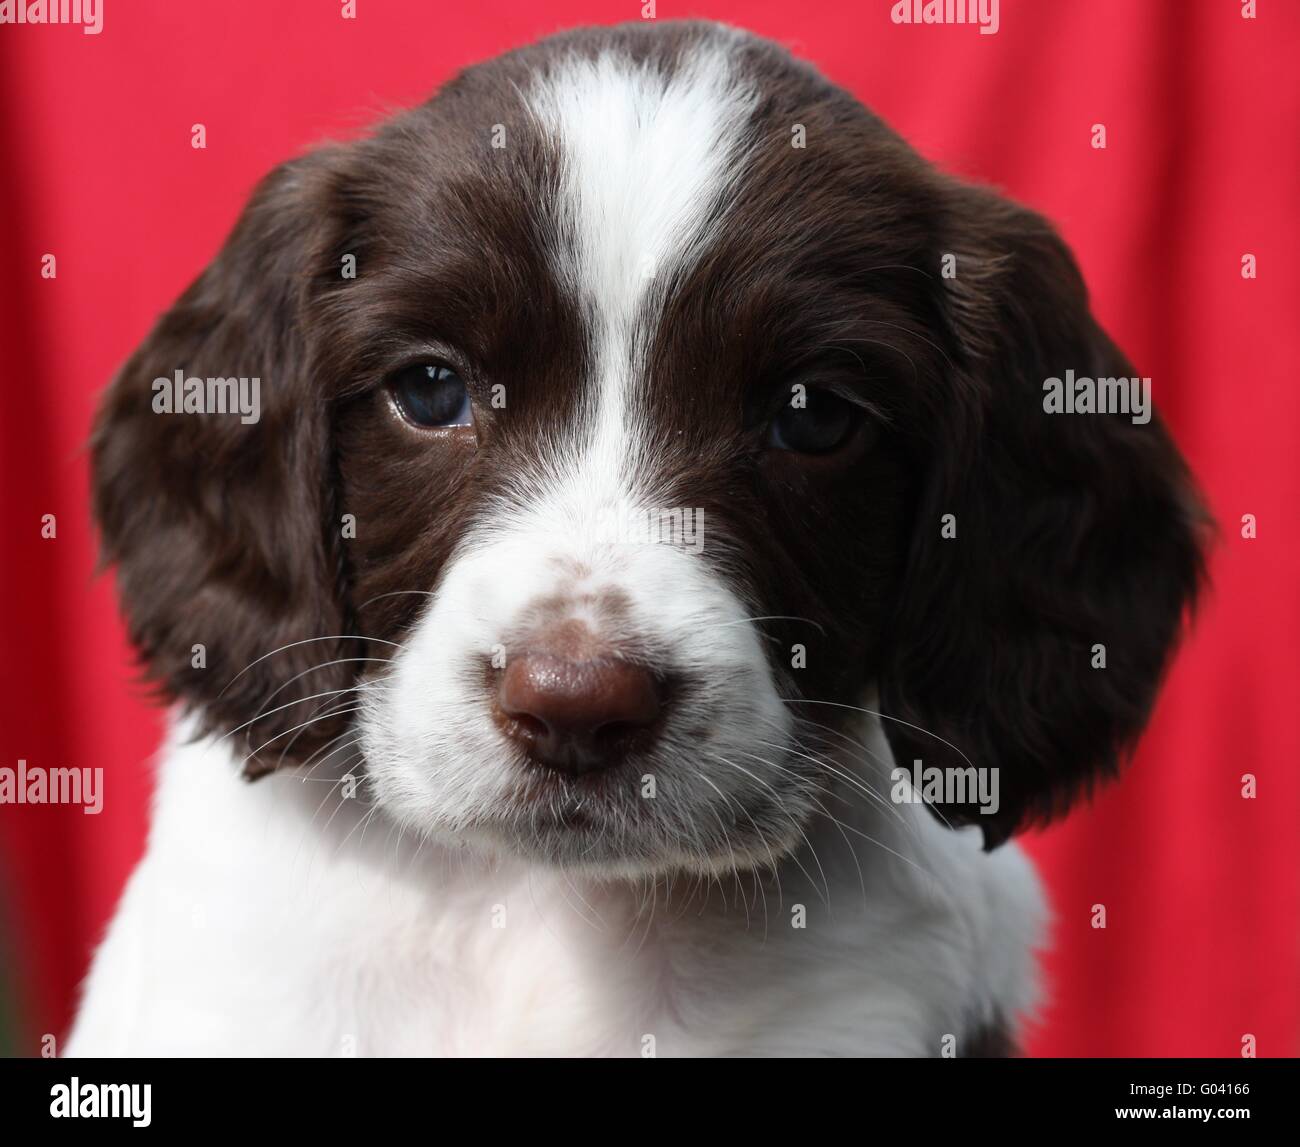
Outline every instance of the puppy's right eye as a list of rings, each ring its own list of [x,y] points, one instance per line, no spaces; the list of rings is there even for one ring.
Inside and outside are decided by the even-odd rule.
[[[473,421],[470,399],[465,383],[455,371],[445,365],[433,363],[418,363],[403,369],[393,376],[389,384],[392,395],[403,417],[412,424],[424,427],[471,426]]]

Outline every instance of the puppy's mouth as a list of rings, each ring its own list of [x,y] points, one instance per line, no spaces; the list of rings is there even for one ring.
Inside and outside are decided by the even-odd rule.
[[[636,820],[641,802],[636,798],[635,771],[624,761],[611,767],[595,766],[584,771],[559,773],[542,766],[530,764],[523,766],[521,779],[513,784],[503,801],[504,807],[517,815],[572,828],[589,827],[615,816]]]
[[[644,827],[654,820],[652,801],[645,798],[637,771],[629,760],[621,760],[612,764],[604,762],[581,771],[558,772],[544,766],[528,763],[519,770],[519,777],[502,797],[498,811],[488,817],[491,823],[518,831],[521,825],[547,833],[592,833],[611,832],[614,824],[630,829]]]
[[[757,791],[723,793],[718,777],[700,785],[698,763],[692,765],[697,778],[686,778],[687,795],[670,779],[689,762],[651,772],[626,759],[615,766],[573,776],[540,768],[527,770],[473,828],[510,852],[532,862],[608,874],[730,871],[771,866],[796,847],[807,810],[799,794]]]

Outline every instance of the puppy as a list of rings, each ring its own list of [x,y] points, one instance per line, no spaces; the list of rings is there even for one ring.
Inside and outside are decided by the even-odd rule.
[[[161,320],[111,386],[94,434],[94,503],[135,646],[177,718],[162,759],[149,846],[94,961],[68,1050],[74,1055],[983,1055],[1013,1052],[1018,1022],[1033,1005],[1044,898],[1011,833],[1057,814],[1117,765],[1142,728],[1201,575],[1201,511],[1183,463],[1158,419],[1104,407],[1135,372],[1091,317],[1077,266],[1048,223],[1024,208],[938,173],[859,103],[775,45],[723,26],[689,23],[577,30],[473,68],[369,138],[286,163],[261,184],[220,254]],[[261,380],[256,418],[212,408],[229,379]],[[1094,400],[1054,409],[1050,391],[1063,380],[1097,383]],[[183,409],[160,412],[157,396],[183,378]]]

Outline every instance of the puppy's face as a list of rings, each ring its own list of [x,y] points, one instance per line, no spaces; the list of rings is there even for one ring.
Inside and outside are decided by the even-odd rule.
[[[1183,468],[1157,421],[1045,414],[1041,386],[1050,376],[1133,374],[1092,321],[1070,256],[1036,216],[937,175],[861,106],[770,45],[717,28],[689,25],[579,32],[477,67],[367,141],[286,165],[261,188],[223,253],[166,317],[116,381],[96,435],[97,506],[137,640],[155,677],[218,728],[247,735],[250,770],[355,756],[374,800],[400,823],[546,861],[638,872],[767,864],[791,848],[854,759],[845,732],[876,684],[888,734],[901,759],[1001,769],[1000,813],[946,807],[947,819],[980,821],[992,841],[1061,803],[1139,731],[1200,565]],[[155,416],[149,385],[174,374],[261,377],[264,416],[252,426],[222,415]],[[1090,667],[1094,643],[1111,648],[1104,678]],[[210,651],[203,671],[186,661],[195,641]]]

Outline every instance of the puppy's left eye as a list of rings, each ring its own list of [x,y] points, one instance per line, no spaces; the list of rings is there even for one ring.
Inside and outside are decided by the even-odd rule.
[[[419,363],[400,370],[390,381],[390,388],[402,415],[413,424],[426,427],[446,427],[471,425],[473,420],[470,399],[465,383],[452,369],[441,364]]]
[[[845,444],[861,421],[862,409],[828,390],[810,388],[803,394],[799,406],[793,401],[785,405],[769,424],[766,443],[775,448],[805,454],[828,454]]]

